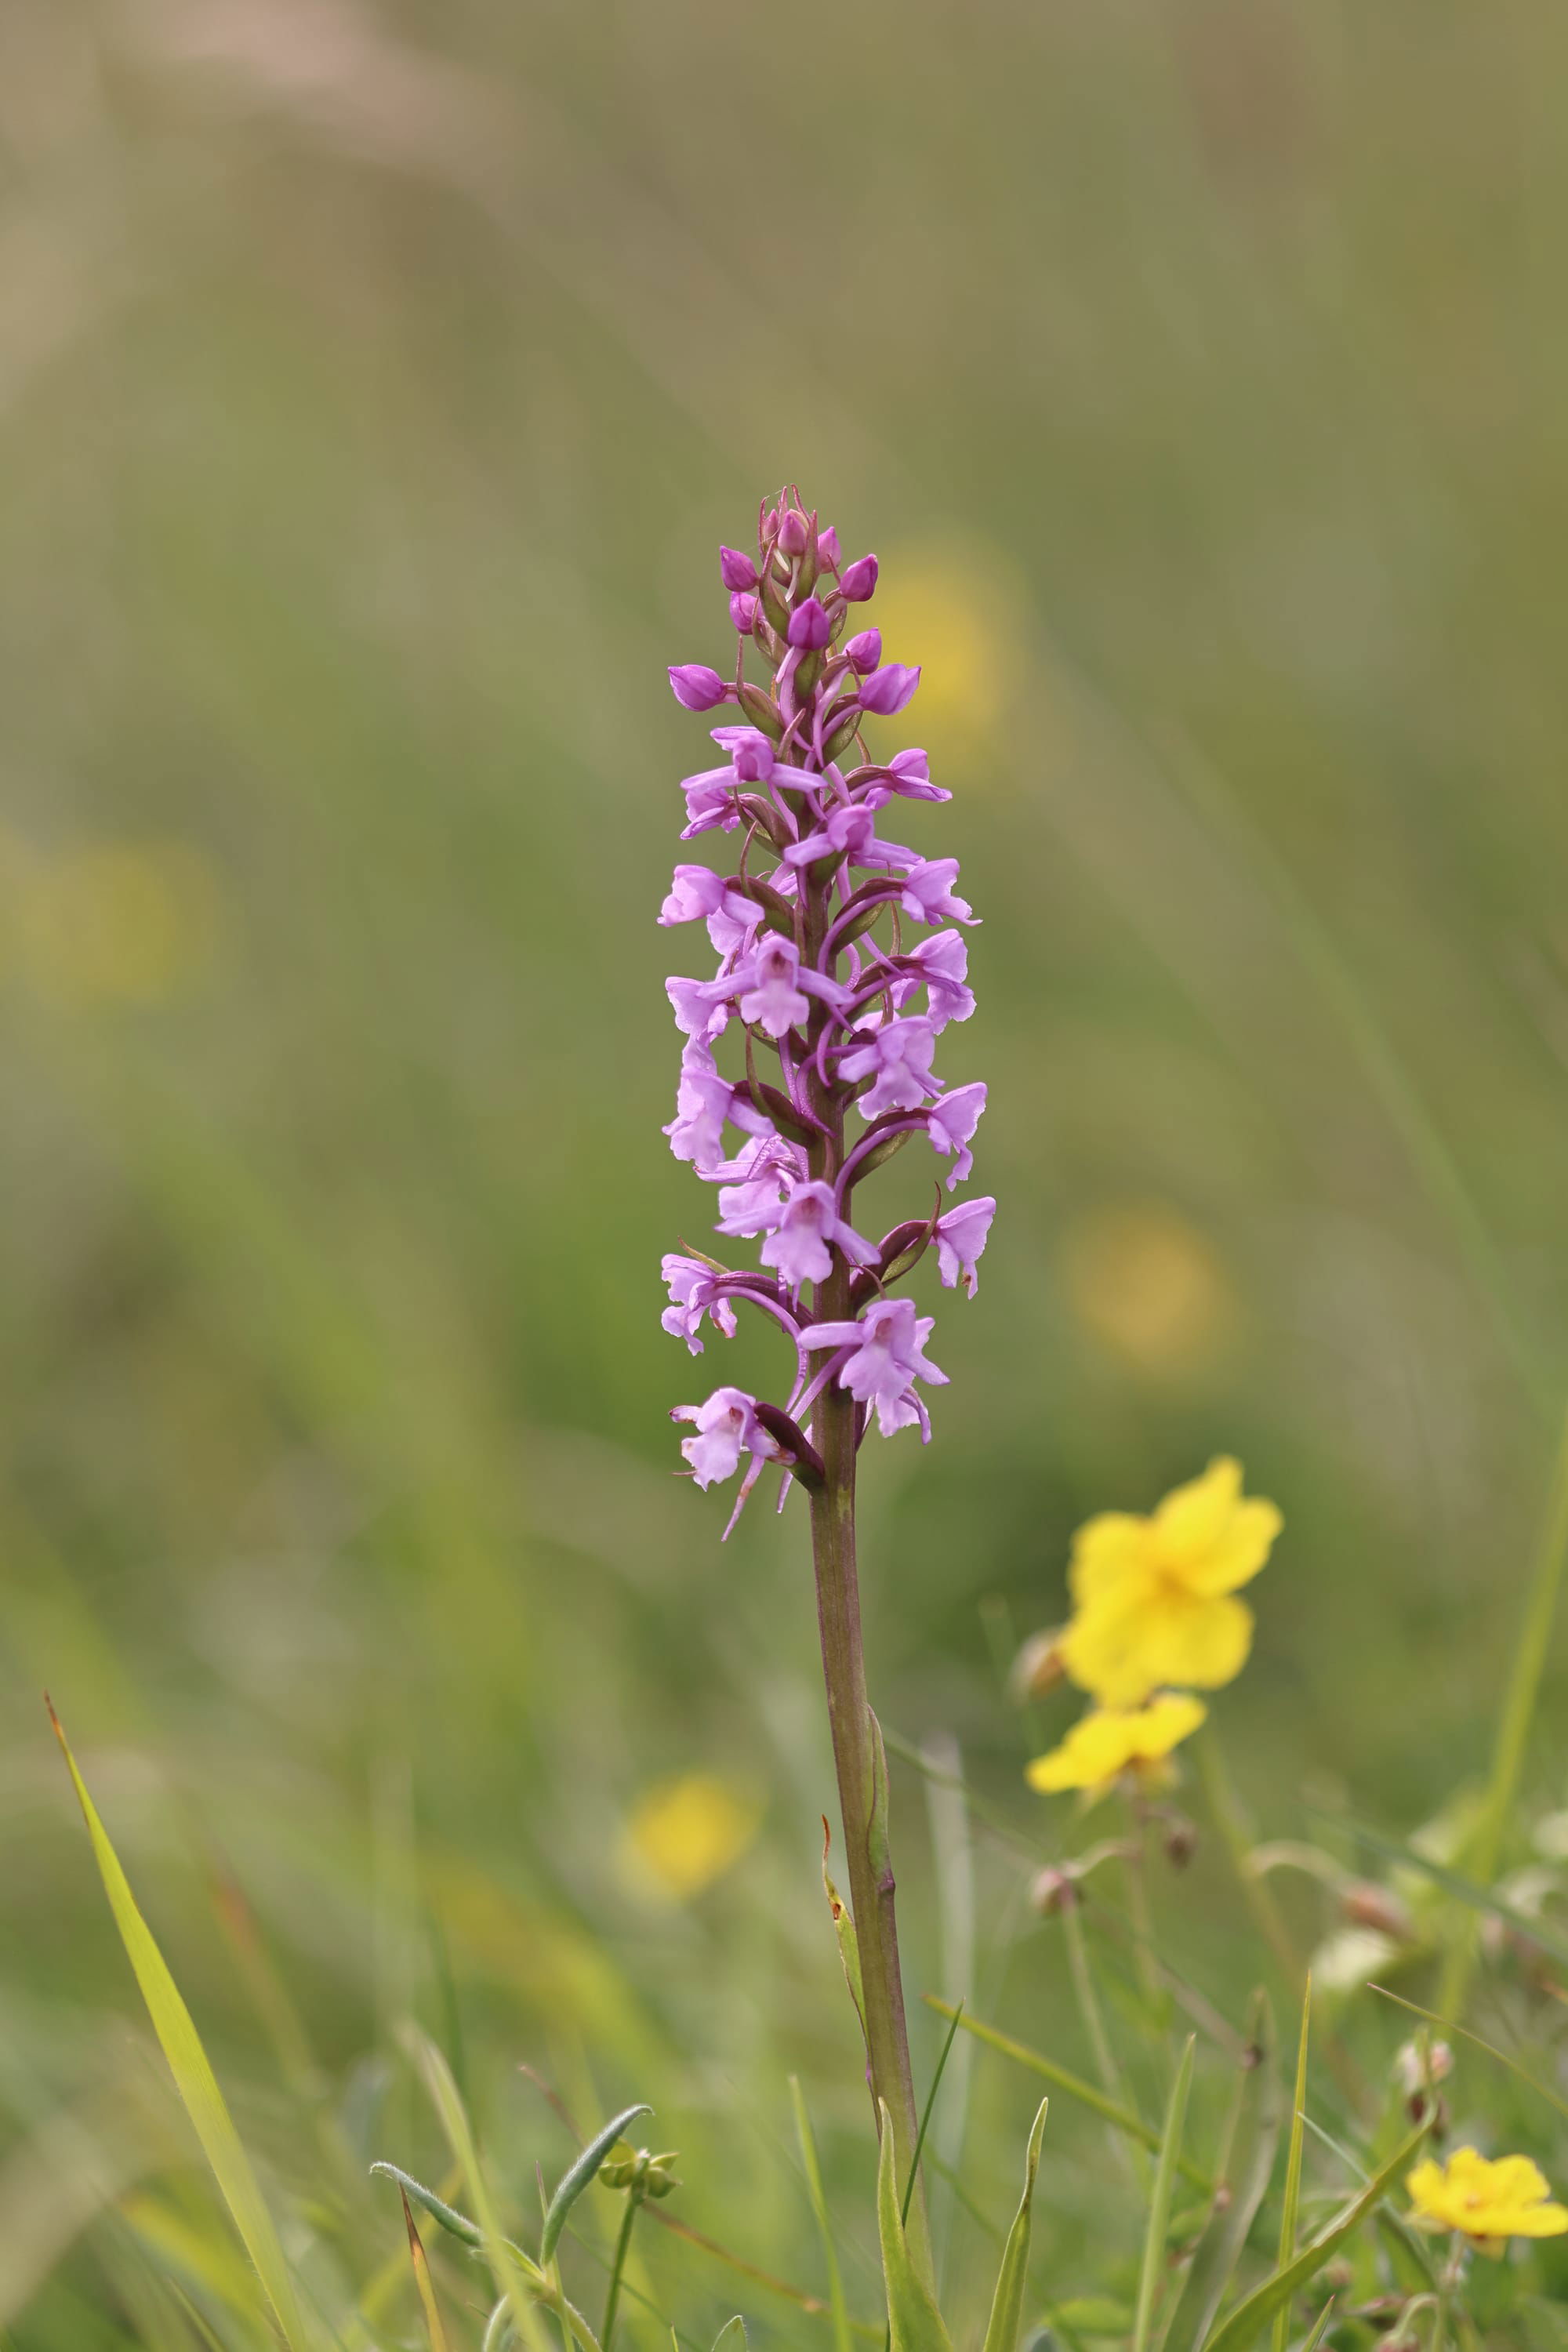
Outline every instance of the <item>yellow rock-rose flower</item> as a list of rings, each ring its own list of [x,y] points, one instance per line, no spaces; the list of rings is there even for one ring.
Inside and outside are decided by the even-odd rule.
[[[1074,1790],[1101,1793],[1124,1772],[1132,1771],[1151,1780],[1166,1778],[1166,1761],[1172,1750],[1203,1723],[1207,1711],[1201,1701],[1187,1694],[1165,1693],[1144,1706],[1131,1710],[1095,1708],[1080,1719],[1058,1748],[1033,1760],[1026,1769],[1030,1786],[1046,1793]]]
[[[1551,2201],[1548,2181],[1531,2159],[1517,2155],[1489,2160],[1469,2146],[1456,2148],[1445,2166],[1429,2158],[1413,2169],[1405,2182],[1413,2202],[1412,2221],[1426,2231],[1460,2232],[1485,2252],[1500,2255],[1510,2237],[1551,2237],[1568,2231],[1568,2207]]]
[[[1230,1457],[1220,1457],[1197,1479],[1168,1494],[1152,1517],[1106,1512],[1087,1522],[1075,1538],[1068,1578],[1076,1612],[1060,1643],[1060,1654],[1070,1677],[1107,1707],[1133,1707],[1162,1685],[1215,1688],[1234,1679],[1250,1652],[1253,1612],[1234,1594],[1263,1567],[1283,1519],[1272,1502],[1242,1498],[1242,1467]]]
[[[761,1813],[752,1797],[703,1772],[697,1772],[659,1780],[643,1793],[630,1813],[622,1840],[622,1858],[628,1876],[647,1892],[656,1892],[677,1902],[695,1897],[730,1870],[753,1842]]]

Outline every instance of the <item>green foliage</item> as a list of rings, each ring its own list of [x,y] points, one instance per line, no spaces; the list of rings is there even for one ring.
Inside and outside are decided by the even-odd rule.
[[[1049,2102],[1043,2098],[1037,2112],[1027,2142],[1024,2186],[1018,2209],[1005,2243],[984,2342],[983,2352],[1016,2352],[1027,2274],[1034,2192]]]
[[[908,2245],[896,2171],[891,2123],[885,2103],[881,2108],[877,2187],[877,2215],[891,2352],[952,2352],[949,2336],[932,2295],[921,2276]]]

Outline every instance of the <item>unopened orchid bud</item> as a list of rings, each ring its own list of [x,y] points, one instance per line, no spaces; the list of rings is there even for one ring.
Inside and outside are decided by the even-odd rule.
[[[858,699],[862,709],[876,715],[889,716],[902,710],[912,698],[920,682],[921,669],[898,664],[890,664],[876,670],[863,681],[858,693]]]
[[[723,585],[731,592],[754,590],[759,579],[754,561],[747,554],[726,546],[721,546],[721,573]]]
[[[1048,1866],[1038,1873],[1031,1883],[1028,1898],[1032,1909],[1041,1917],[1057,1916],[1075,1906],[1079,1898],[1073,1876],[1063,1869]]]
[[[881,658],[882,642],[880,630],[872,628],[857,635],[846,643],[843,651],[852,669],[863,676],[877,669]]]
[[[778,509],[773,508],[766,510],[762,523],[762,535],[764,541],[775,538],[780,527],[780,513]]]
[[[1057,1627],[1035,1633],[1025,1641],[1015,1658],[1008,1677],[1009,1693],[1016,1704],[1026,1704],[1045,1697],[1061,1685],[1066,1676],[1066,1667],[1061,1655],[1061,1643],[1066,1628]]]
[[[741,635],[750,635],[754,628],[759,608],[756,594],[738,590],[730,596],[730,612],[732,625]]]
[[[817,543],[818,559],[823,567],[837,568],[840,561],[840,546],[835,527],[829,525],[819,530]]]
[[[842,573],[840,580],[841,592],[847,600],[853,603],[868,601],[874,592],[879,579],[879,562],[875,553],[868,553],[849,565]]]
[[[726,699],[727,689],[724,679],[712,668],[699,663],[670,667],[668,673],[672,691],[683,708],[699,713],[714,708]]]
[[[830,642],[831,626],[827,614],[816,597],[811,596],[792,613],[788,626],[788,639],[791,646],[808,651],[820,651]]]
[[[791,507],[783,513],[779,526],[778,542],[781,551],[793,559],[804,554],[807,547],[809,535],[806,519],[797,509]]]

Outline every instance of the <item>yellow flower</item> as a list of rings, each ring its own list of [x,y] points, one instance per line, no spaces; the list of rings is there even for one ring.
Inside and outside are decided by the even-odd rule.
[[[200,852],[180,843],[105,843],[77,849],[20,875],[15,892],[15,932],[22,967],[37,993],[55,1005],[72,1007],[115,1003],[155,1005],[171,998],[212,959],[221,909],[218,878]]]
[[[1231,1681],[1247,1660],[1253,1633],[1253,1613],[1234,1593],[1263,1567],[1283,1519],[1272,1502],[1241,1498],[1241,1465],[1221,1456],[1199,1478],[1170,1493],[1151,1517],[1118,1513],[1100,1514],[1079,1529],[1068,1577],[1077,1611],[1061,1642],[1061,1656],[1072,1679],[1110,1707],[1133,1707],[1163,1684],[1213,1689]]]
[[[751,1843],[758,1827],[759,1810],[752,1801],[710,1775],[694,1773],[660,1780],[647,1790],[633,1808],[624,1832],[622,1857],[629,1876],[642,1887],[680,1902],[697,1895],[731,1868]]]
[[[1568,2208],[1550,2200],[1549,2182],[1531,2158],[1516,2155],[1489,2161],[1471,2147],[1456,2148],[1446,2166],[1428,2158],[1407,2176],[1406,2186],[1413,2200],[1412,2220],[1424,2230],[1459,2231],[1484,2252],[1500,2255],[1509,2237],[1551,2237],[1568,2231]]]
[[[1185,1693],[1165,1693],[1143,1707],[1129,1710],[1097,1708],[1084,1716],[1058,1748],[1028,1764],[1026,1776],[1032,1788],[1047,1793],[1077,1789],[1100,1794],[1123,1772],[1131,1770],[1155,1781],[1169,1777],[1166,1760],[1173,1748],[1202,1724],[1207,1713],[1203,1702]]]
[[[1231,1348],[1240,1320],[1236,1295],[1226,1267],[1205,1236],[1173,1207],[1153,1202],[1107,1206],[1086,1213],[1068,1227],[1063,1245],[1063,1278],[1069,1305],[1080,1324],[1103,1346],[1140,1373],[1154,1379],[1180,1382],[1205,1374]]]

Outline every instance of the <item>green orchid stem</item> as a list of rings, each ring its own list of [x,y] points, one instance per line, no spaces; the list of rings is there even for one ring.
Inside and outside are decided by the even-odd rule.
[[[601,2352],[609,2352],[619,2298],[623,2274],[627,2256],[639,2199],[635,2192],[628,2190],[626,2195],[624,2211],[615,2248],[607,2288],[604,2317],[600,2333]]]
[[[897,2179],[914,2177],[918,2121],[898,1948],[894,1879],[888,1841],[885,1760],[868,1700],[862,1641],[856,1543],[857,1403],[848,1392],[831,1381],[816,1400],[810,1434],[824,1468],[811,1493],[811,1523],[823,1666],[862,1986],[863,2017],[874,2116],[883,2102],[890,2119]],[[829,1084],[813,1084],[813,1108],[820,1126],[810,1145],[811,1177],[834,1185],[844,1162],[844,1096]],[[815,1319],[839,1322],[851,1315],[849,1267],[841,1251],[835,1251],[831,1274],[815,1286]],[[809,961],[818,953],[831,918],[830,886],[805,876],[805,950]],[[933,2282],[923,2189],[916,2178],[906,2231],[911,2258],[925,2284]]]

